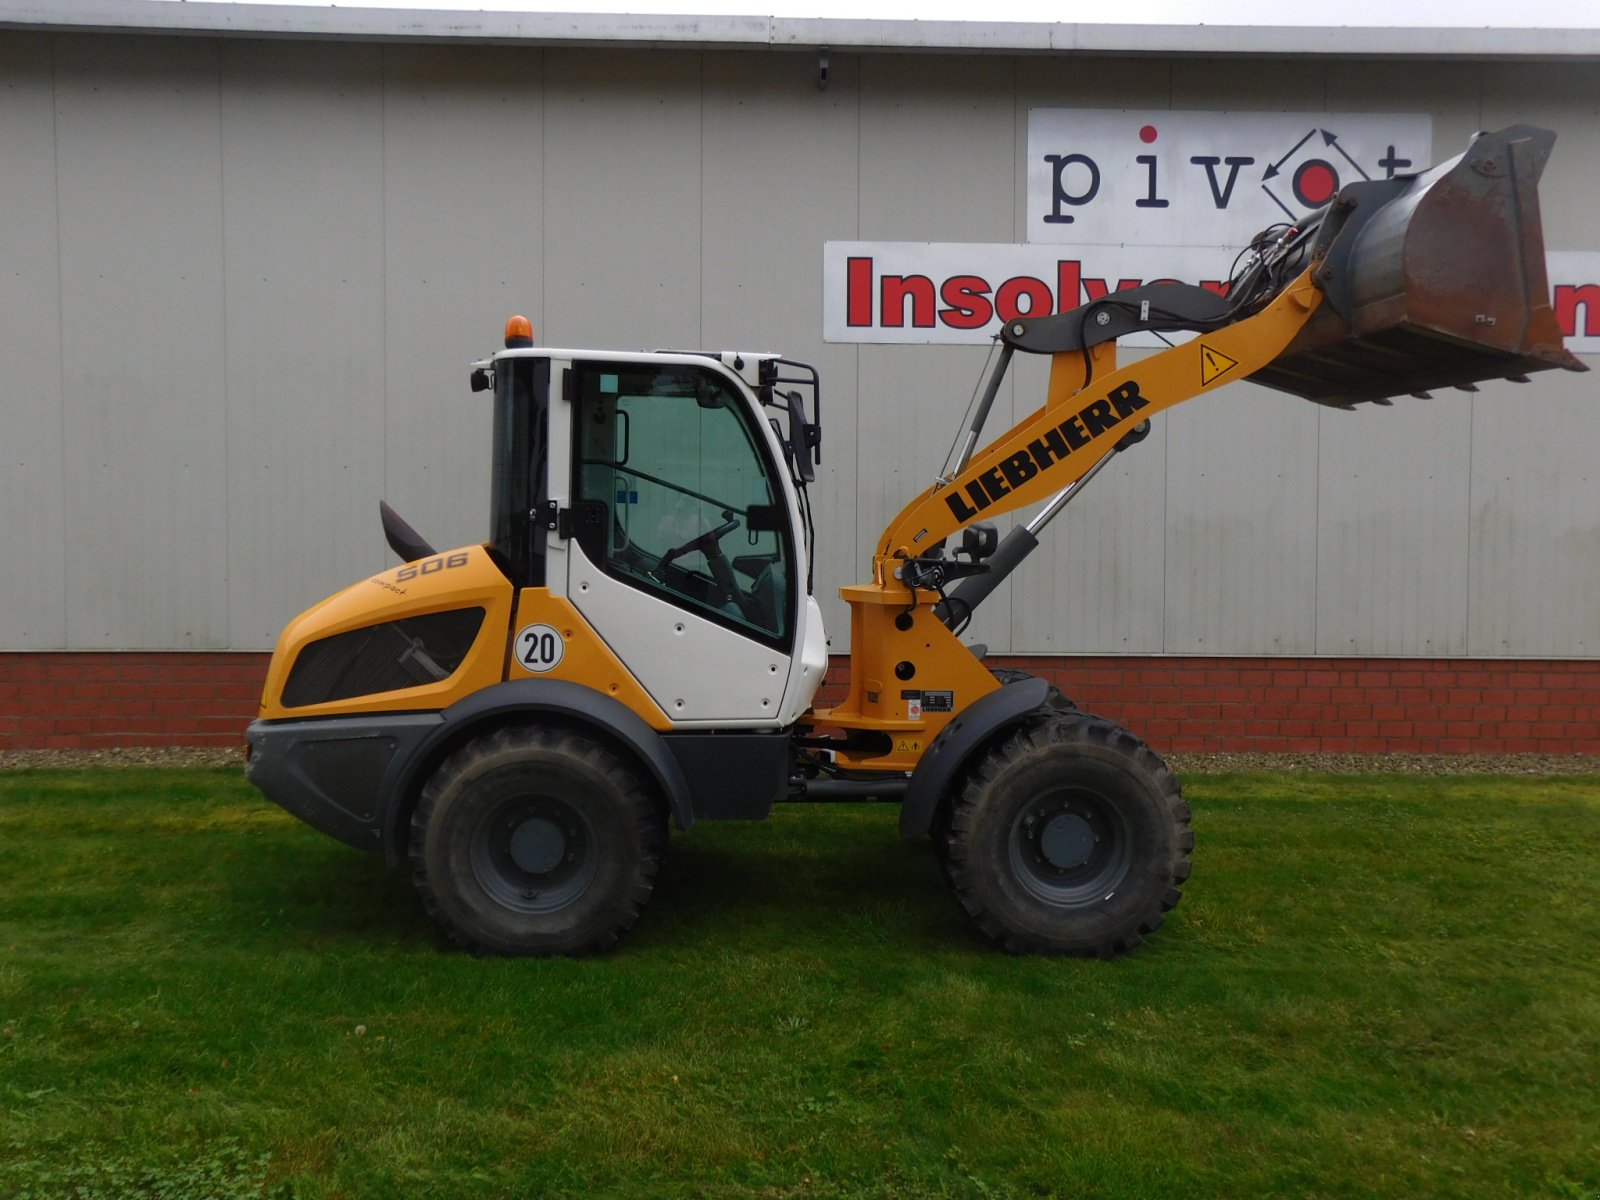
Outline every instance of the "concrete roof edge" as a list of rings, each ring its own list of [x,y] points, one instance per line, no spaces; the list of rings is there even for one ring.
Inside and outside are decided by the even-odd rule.
[[[343,8],[330,5],[229,4],[146,0],[0,0],[0,28],[48,31],[405,41],[798,49],[826,46],[838,51],[954,52],[965,53],[1240,56],[1600,61],[1600,29],[1407,28],[1184,25],[860,20],[856,19]]]

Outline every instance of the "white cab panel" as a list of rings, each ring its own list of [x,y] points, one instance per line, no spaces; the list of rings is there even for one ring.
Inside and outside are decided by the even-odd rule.
[[[567,542],[568,597],[674,723],[777,727],[784,723],[779,716],[790,671],[790,657],[605,574],[587,558],[575,541]]]

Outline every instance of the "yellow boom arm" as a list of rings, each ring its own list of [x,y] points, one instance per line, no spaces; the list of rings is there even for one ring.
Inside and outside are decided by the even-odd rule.
[[[974,457],[960,474],[921,493],[889,525],[875,557],[874,576],[879,583],[892,574],[894,559],[913,558],[977,519],[991,517],[1046,499],[1079,479],[1140,422],[1179,403],[1249,375],[1274,360],[1301,330],[1322,299],[1307,270],[1260,313],[1085,383],[1082,354],[1076,351],[1053,354],[1047,404]]]

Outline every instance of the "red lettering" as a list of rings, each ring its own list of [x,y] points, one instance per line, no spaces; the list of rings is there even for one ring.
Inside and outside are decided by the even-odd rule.
[[[880,306],[882,325],[886,327],[899,328],[904,326],[905,302],[908,297],[912,300],[912,325],[916,328],[932,328],[935,324],[935,292],[933,283],[927,276],[919,275],[904,276],[884,275],[880,285]]]
[[[939,318],[945,325],[958,329],[980,329],[987,325],[993,317],[993,306],[987,298],[990,288],[986,280],[974,275],[958,275],[945,280],[940,289],[940,297],[947,307],[939,311]]]
[[[1594,284],[1578,285],[1557,285],[1554,289],[1554,310],[1563,335],[1567,337],[1579,336],[1578,325],[1578,310],[1581,306],[1584,311],[1582,336],[1591,337],[1600,336],[1600,285]]]
[[[1043,316],[1051,313],[1054,299],[1047,284],[1038,278],[1022,276],[1006,280],[1000,287],[996,295],[996,308],[1002,321],[1008,321],[1019,316]],[[1022,309],[1019,302],[1025,296],[1028,301],[1026,310]]]
[[[1089,277],[1085,277],[1082,282],[1086,294],[1089,301],[1104,299],[1109,293],[1108,284],[1106,280]],[[1120,279],[1116,285],[1116,291],[1126,290],[1140,286],[1142,281],[1136,278],[1134,279]]]
[[[1081,278],[1081,263],[1077,260],[1058,260],[1056,304],[1058,312],[1065,312],[1077,307],[1080,302]]]
[[[847,261],[847,325],[851,327],[869,327],[872,323],[872,289],[873,259],[869,257],[849,257]]]

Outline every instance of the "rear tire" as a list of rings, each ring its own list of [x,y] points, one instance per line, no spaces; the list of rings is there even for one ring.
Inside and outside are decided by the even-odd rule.
[[[1132,949],[1157,928],[1180,899],[1194,842],[1179,782],[1159,757],[1134,735],[1104,719],[1080,713],[1058,712],[1028,723],[978,754],[953,799],[944,851],[947,874],[957,898],[983,932],[1009,952],[1109,956]]]
[[[410,846],[414,884],[430,916],[458,943],[477,952],[507,955],[579,954],[607,949],[635,923],[652,892],[667,834],[661,809],[634,771],[612,751],[571,729],[534,727],[497,730],[470,742],[442,763],[425,787],[412,820]]]

